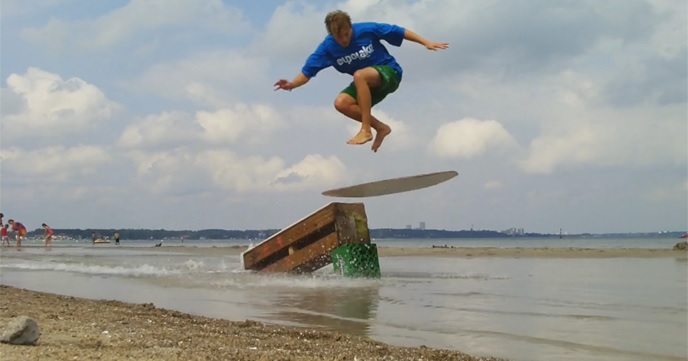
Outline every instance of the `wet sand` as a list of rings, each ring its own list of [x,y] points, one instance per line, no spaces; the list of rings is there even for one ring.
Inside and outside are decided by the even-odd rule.
[[[26,315],[37,321],[42,332],[37,346],[21,346],[0,344],[0,360],[175,360],[266,360],[300,361],[315,360],[435,360],[498,361],[503,359],[472,356],[455,351],[433,349],[424,347],[406,348],[391,346],[362,337],[333,332],[301,328],[268,325],[248,320],[239,322],[203,317],[157,308],[151,304],[132,304],[108,300],[90,300],[31,291],[0,285],[0,324],[4,325],[14,316]]]

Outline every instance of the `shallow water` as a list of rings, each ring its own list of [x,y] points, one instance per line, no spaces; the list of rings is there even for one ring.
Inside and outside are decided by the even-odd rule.
[[[342,279],[334,274],[330,266],[308,276],[265,276],[243,271],[238,256],[209,256],[191,252],[189,248],[181,247],[174,252],[73,244],[68,246],[55,246],[49,251],[40,248],[2,249],[0,255],[0,283],[29,289],[96,299],[116,299],[135,303],[152,302],[157,306],[197,314],[234,320],[253,319],[269,322],[332,329],[362,335],[396,345],[450,348],[477,355],[490,355],[519,360],[685,360],[688,348],[688,264],[684,259],[664,258],[601,258],[597,259],[392,257],[379,259],[383,275],[380,280]],[[503,240],[462,240],[461,244],[514,247]],[[404,240],[376,241],[383,246],[420,243]],[[209,241],[194,244],[201,248],[219,243]],[[457,240],[440,240],[432,243],[443,244]]]

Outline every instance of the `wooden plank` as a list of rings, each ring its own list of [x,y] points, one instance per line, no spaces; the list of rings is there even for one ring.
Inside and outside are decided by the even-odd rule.
[[[333,202],[319,209],[265,240],[256,246],[242,253],[245,269],[268,272],[311,272],[331,263],[330,252],[342,244],[347,243],[370,243],[370,239],[365,210],[363,203],[337,203]]]
[[[370,243],[370,237],[364,205],[361,203],[350,203],[348,204],[341,204],[337,211],[335,224],[336,226],[335,230],[338,234],[340,244],[351,243]]]
[[[334,223],[337,203],[330,203],[308,216],[298,221],[267,239],[249,250],[245,251],[242,255],[245,269],[254,269],[257,264],[269,257],[289,248],[292,244],[317,231],[322,228]]]
[[[332,233],[318,241],[309,245],[302,249],[298,250],[286,257],[279,260],[260,270],[260,272],[291,272],[298,269],[301,272],[312,272],[331,263],[331,259],[330,252],[340,245],[338,237],[336,233]]]

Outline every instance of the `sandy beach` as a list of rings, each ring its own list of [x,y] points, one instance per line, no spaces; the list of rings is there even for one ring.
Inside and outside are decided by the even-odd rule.
[[[389,346],[363,337],[309,329],[267,325],[249,320],[240,322],[208,318],[157,308],[152,304],[130,304],[117,301],[90,300],[31,291],[0,285],[0,294],[2,301],[0,308],[0,321],[4,326],[13,316],[26,315],[38,321],[41,332],[38,344],[34,346],[21,346],[0,344],[0,360],[8,360],[203,360],[266,360],[295,360],[434,360],[497,361],[502,359],[487,357],[475,357],[455,351],[433,349],[425,347],[407,348]]]

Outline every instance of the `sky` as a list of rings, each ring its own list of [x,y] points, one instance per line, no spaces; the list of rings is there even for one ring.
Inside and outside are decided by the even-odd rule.
[[[331,202],[364,202],[370,228],[403,228],[425,222],[427,228],[453,230],[522,228],[527,232],[554,233],[688,231],[688,25],[686,0],[351,0],[347,1],[91,0],[1,0],[0,211],[34,229],[44,222],[55,228],[283,229]],[[273,91],[277,79],[292,79],[325,36],[324,16],[335,8],[347,11],[355,22],[372,21],[399,25],[433,41],[450,43],[447,50],[432,51],[407,40],[400,47],[384,44],[405,70],[399,89],[373,108],[373,114],[394,129],[376,154],[367,145],[346,145],[359,126],[333,108],[334,97],[353,80],[329,67],[294,92]],[[371,198],[334,198],[322,196],[321,191],[365,182],[455,169],[460,176],[439,185],[415,191]]]

